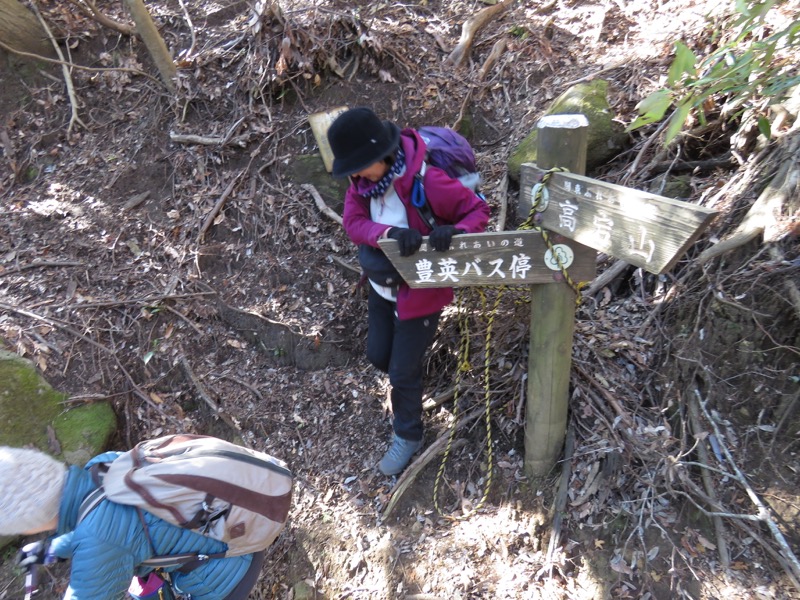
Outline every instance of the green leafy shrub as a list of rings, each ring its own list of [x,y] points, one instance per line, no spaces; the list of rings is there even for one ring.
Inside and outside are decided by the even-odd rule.
[[[724,101],[721,112],[727,118],[735,118],[745,109],[764,104],[765,99],[776,102],[784,98],[787,91],[800,82],[797,61],[797,52],[800,45],[800,22],[796,14],[783,29],[772,31],[766,23],[766,14],[783,4],[778,0],[766,0],[762,2],[736,0],[735,14],[724,23],[722,29],[714,31],[711,40],[715,49],[705,56],[698,56],[682,41],[675,41],[675,57],[669,69],[665,87],[654,92],[637,105],[639,116],[628,126],[627,132],[663,120],[670,108],[675,107],[668,117],[663,143],[668,144],[683,128],[689,115],[695,113],[702,124],[706,123],[706,107]],[[769,138],[770,124],[763,112],[759,117],[759,129]]]

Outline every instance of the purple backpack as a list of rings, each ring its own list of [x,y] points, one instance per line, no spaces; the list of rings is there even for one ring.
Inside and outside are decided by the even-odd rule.
[[[441,169],[452,178],[459,179],[463,185],[475,191],[476,195],[485,201],[485,196],[476,191],[480,181],[474,153],[468,141],[461,135],[450,128],[434,126],[423,126],[417,130],[427,147],[426,163]],[[420,216],[428,225],[432,229],[438,225],[436,217],[427,201],[424,186],[424,177],[426,166],[424,163],[421,171],[415,175],[412,191],[411,203],[417,210]]]
[[[478,172],[474,153],[469,143],[463,136],[451,129],[445,127],[431,126],[423,126],[417,130],[427,147],[427,160],[430,164],[443,170],[454,179],[467,174]]]

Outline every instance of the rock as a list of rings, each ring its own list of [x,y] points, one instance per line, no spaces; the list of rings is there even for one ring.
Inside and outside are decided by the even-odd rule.
[[[315,600],[321,597],[312,585],[305,581],[300,581],[295,584],[292,589],[293,591],[293,596],[294,600]]]
[[[82,465],[95,455],[105,450],[109,440],[116,430],[116,418],[112,408],[106,401],[84,406],[65,407],[66,394],[53,389],[39,373],[31,362],[11,352],[0,350],[0,445],[13,446],[32,446],[49,453],[69,464]],[[0,547],[4,546],[11,538],[0,538]]]
[[[587,171],[606,162],[618,154],[622,148],[625,137],[622,125],[615,122],[607,99],[608,82],[604,80],[595,80],[590,82],[577,84],[570,88],[557,98],[546,111],[544,115],[561,114],[584,114],[589,122],[587,157]],[[520,165],[527,162],[536,162],[537,148],[537,130],[535,129],[524,139],[512,153],[508,161],[509,176],[514,180],[519,181]]]
[[[653,180],[649,188],[650,192],[664,197],[682,200],[688,200],[691,196],[693,191],[691,185],[692,177],[687,175],[674,175],[670,176],[660,175]]]
[[[343,210],[344,196],[349,183],[347,178],[334,178],[325,169],[323,159],[318,155],[301,155],[294,157],[289,166],[290,178],[295,184],[308,184],[313,185],[327,205],[341,216]]]

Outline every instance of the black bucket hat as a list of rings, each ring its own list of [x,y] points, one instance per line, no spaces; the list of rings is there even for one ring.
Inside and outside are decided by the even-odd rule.
[[[345,177],[358,172],[390,155],[399,146],[400,128],[390,121],[381,121],[370,108],[358,107],[341,113],[330,126],[327,134],[329,143],[334,155],[332,173],[333,177]]]

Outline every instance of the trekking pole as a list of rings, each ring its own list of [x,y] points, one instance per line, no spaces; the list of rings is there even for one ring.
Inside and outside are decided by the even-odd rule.
[[[25,593],[24,600],[31,600],[38,591],[38,565],[33,565],[26,571],[25,582]]]
[[[21,568],[25,569],[25,600],[31,600],[38,592],[39,566],[52,564],[57,560],[56,556],[52,553],[48,543],[41,541],[37,541],[25,545],[20,550],[17,557],[17,563]]]

